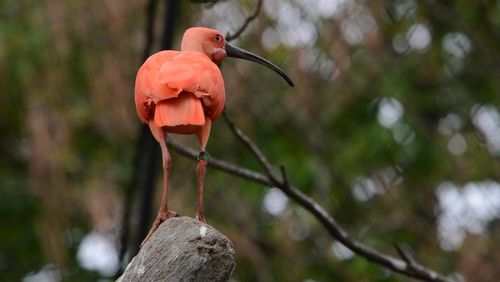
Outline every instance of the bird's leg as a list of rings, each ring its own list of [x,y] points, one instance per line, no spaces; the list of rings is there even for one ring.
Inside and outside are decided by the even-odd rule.
[[[153,134],[159,143],[161,148],[162,155],[163,171],[163,188],[160,206],[157,216],[148,234],[141,244],[142,247],[164,221],[171,217],[179,216],[176,212],[169,210],[168,205],[168,181],[171,165],[171,158],[167,148],[165,137],[163,130],[159,128],[154,128],[150,126]]]
[[[165,138],[160,143],[162,153],[163,161],[163,188],[160,206],[155,224],[159,220],[158,226],[164,221],[168,218],[178,216],[176,212],[169,210],[168,205],[168,180],[171,168],[171,158],[166,145]]]
[[[205,150],[208,140],[210,133],[211,125],[211,121],[207,116],[205,123],[201,130],[196,134],[200,142],[201,146],[200,154],[199,154],[197,162],[197,171],[198,205],[198,209],[196,214],[196,218],[200,221],[206,223],[204,215],[203,202],[203,197],[205,182],[206,169],[208,158],[208,154]]]
[[[206,168],[208,157],[208,153],[204,151],[201,151],[198,157],[197,166],[197,170],[198,198],[198,208],[197,212],[196,217],[199,221],[206,223],[205,216],[204,218],[203,200],[204,186],[205,182]]]

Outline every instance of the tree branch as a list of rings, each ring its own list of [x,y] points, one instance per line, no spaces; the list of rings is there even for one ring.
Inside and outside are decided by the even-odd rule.
[[[228,33],[225,38],[228,42],[233,40],[240,36],[246,29],[248,27],[249,23],[253,21],[258,15],[260,11],[262,4],[262,0],[257,0],[256,8],[252,14],[248,16],[240,28],[233,34]]]
[[[237,127],[233,121],[229,116],[226,111],[223,111],[223,116],[225,120],[234,134],[248,149],[253,155],[263,168],[265,173],[270,180],[274,183],[279,183],[279,182],[273,171],[272,167],[267,159],[257,146]]]
[[[228,162],[213,158],[208,161],[208,165],[234,175],[268,186],[273,186],[283,191],[287,196],[291,198],[308,211],[313,214],[333,238],[339,241],[352,251],[374,263],[378,264],[406,276],[426,281],[434,281],[443,282],[452,280],[445,277],[435,271],[420,264],[412,258],[398,246],[396,248],[402,259],[391,256],[378,251],[352,238],[318,202],[304,194],[296,187],[290,184],[285,167],[281,165],[282,180],[278,179],[272,171],[272,167],[265,156],[252,140],[242,132],[226,114],[223,115],[233,133],[251,152],[253,156],[257,159],[263,168],[265,174],[253,171]],[[193,149],[187,148],[169,139],[168,142],[175,150],[183,155],[192,159],[197,159],[198,153]]]
[[[252,181],[261,184],[268,186],[273,186],[266,175],[247,169],[213,157],[211,155],[208,161],[208,165],[230,174]],[[182,155],[193,160],[197,160],[199,155],[199,151],[184,146],[178,143],[174,140],[167,134],[167,142],[169,146]]]

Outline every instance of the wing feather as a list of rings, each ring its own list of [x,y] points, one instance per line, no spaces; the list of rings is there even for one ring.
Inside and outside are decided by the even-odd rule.
[[[207,56],[200,52],[188,51],[163,51],[155,54],[150,57],[139,70],[136,78],[135,93],[136,108],[139,116],[143,122],[153,119],[159,121],[165,119],[163,106],[160,114],[157,108],[155,114],[155,107],[161,104],[166,106],[171,104],[162,102],[165,100],[174,99],[178,99],[183,92],[188,92],[194,94],[198,99],[200,105],[202,105],[204,114],[212,120],[216,119],[221,113],[224,106],[225,95],[224,90],[224,84],[220,70]],[[179,117],[195,123],[199,123],[199,117],[193,118],[192,113],[188,112],[184,117]],[[183,112],[176,109],[175,112],[179,113]],[[189,108],[183,108],[185,111]],[[159,117],[155,117],[158,113]]]

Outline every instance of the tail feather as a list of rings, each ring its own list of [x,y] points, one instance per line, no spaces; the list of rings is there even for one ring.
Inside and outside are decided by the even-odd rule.
[[[193,94],[185,92],[187,93],[181,93],[178,97],[164,100],[161,101],[156,104],[154,118],[154,124],[158,127],[165,127],[163,126],[171,127],[187,125],[194,126],[202,126],[205,122],[205,117],[201,100]]]

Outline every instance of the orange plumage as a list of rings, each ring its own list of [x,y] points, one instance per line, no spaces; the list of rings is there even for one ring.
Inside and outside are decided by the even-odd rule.
[[[136,78],[135,95],[136,110],[142,122],[147,123],[153,120],[156,127],[166,127],[168,133],[193,134],[200,130],[205,123],[205,117],[215,121],[220,115],[224,107],[225,95],[223,78],[219,68],[205,54],[195,51],[162,51],[150,56],[139,70]]]

